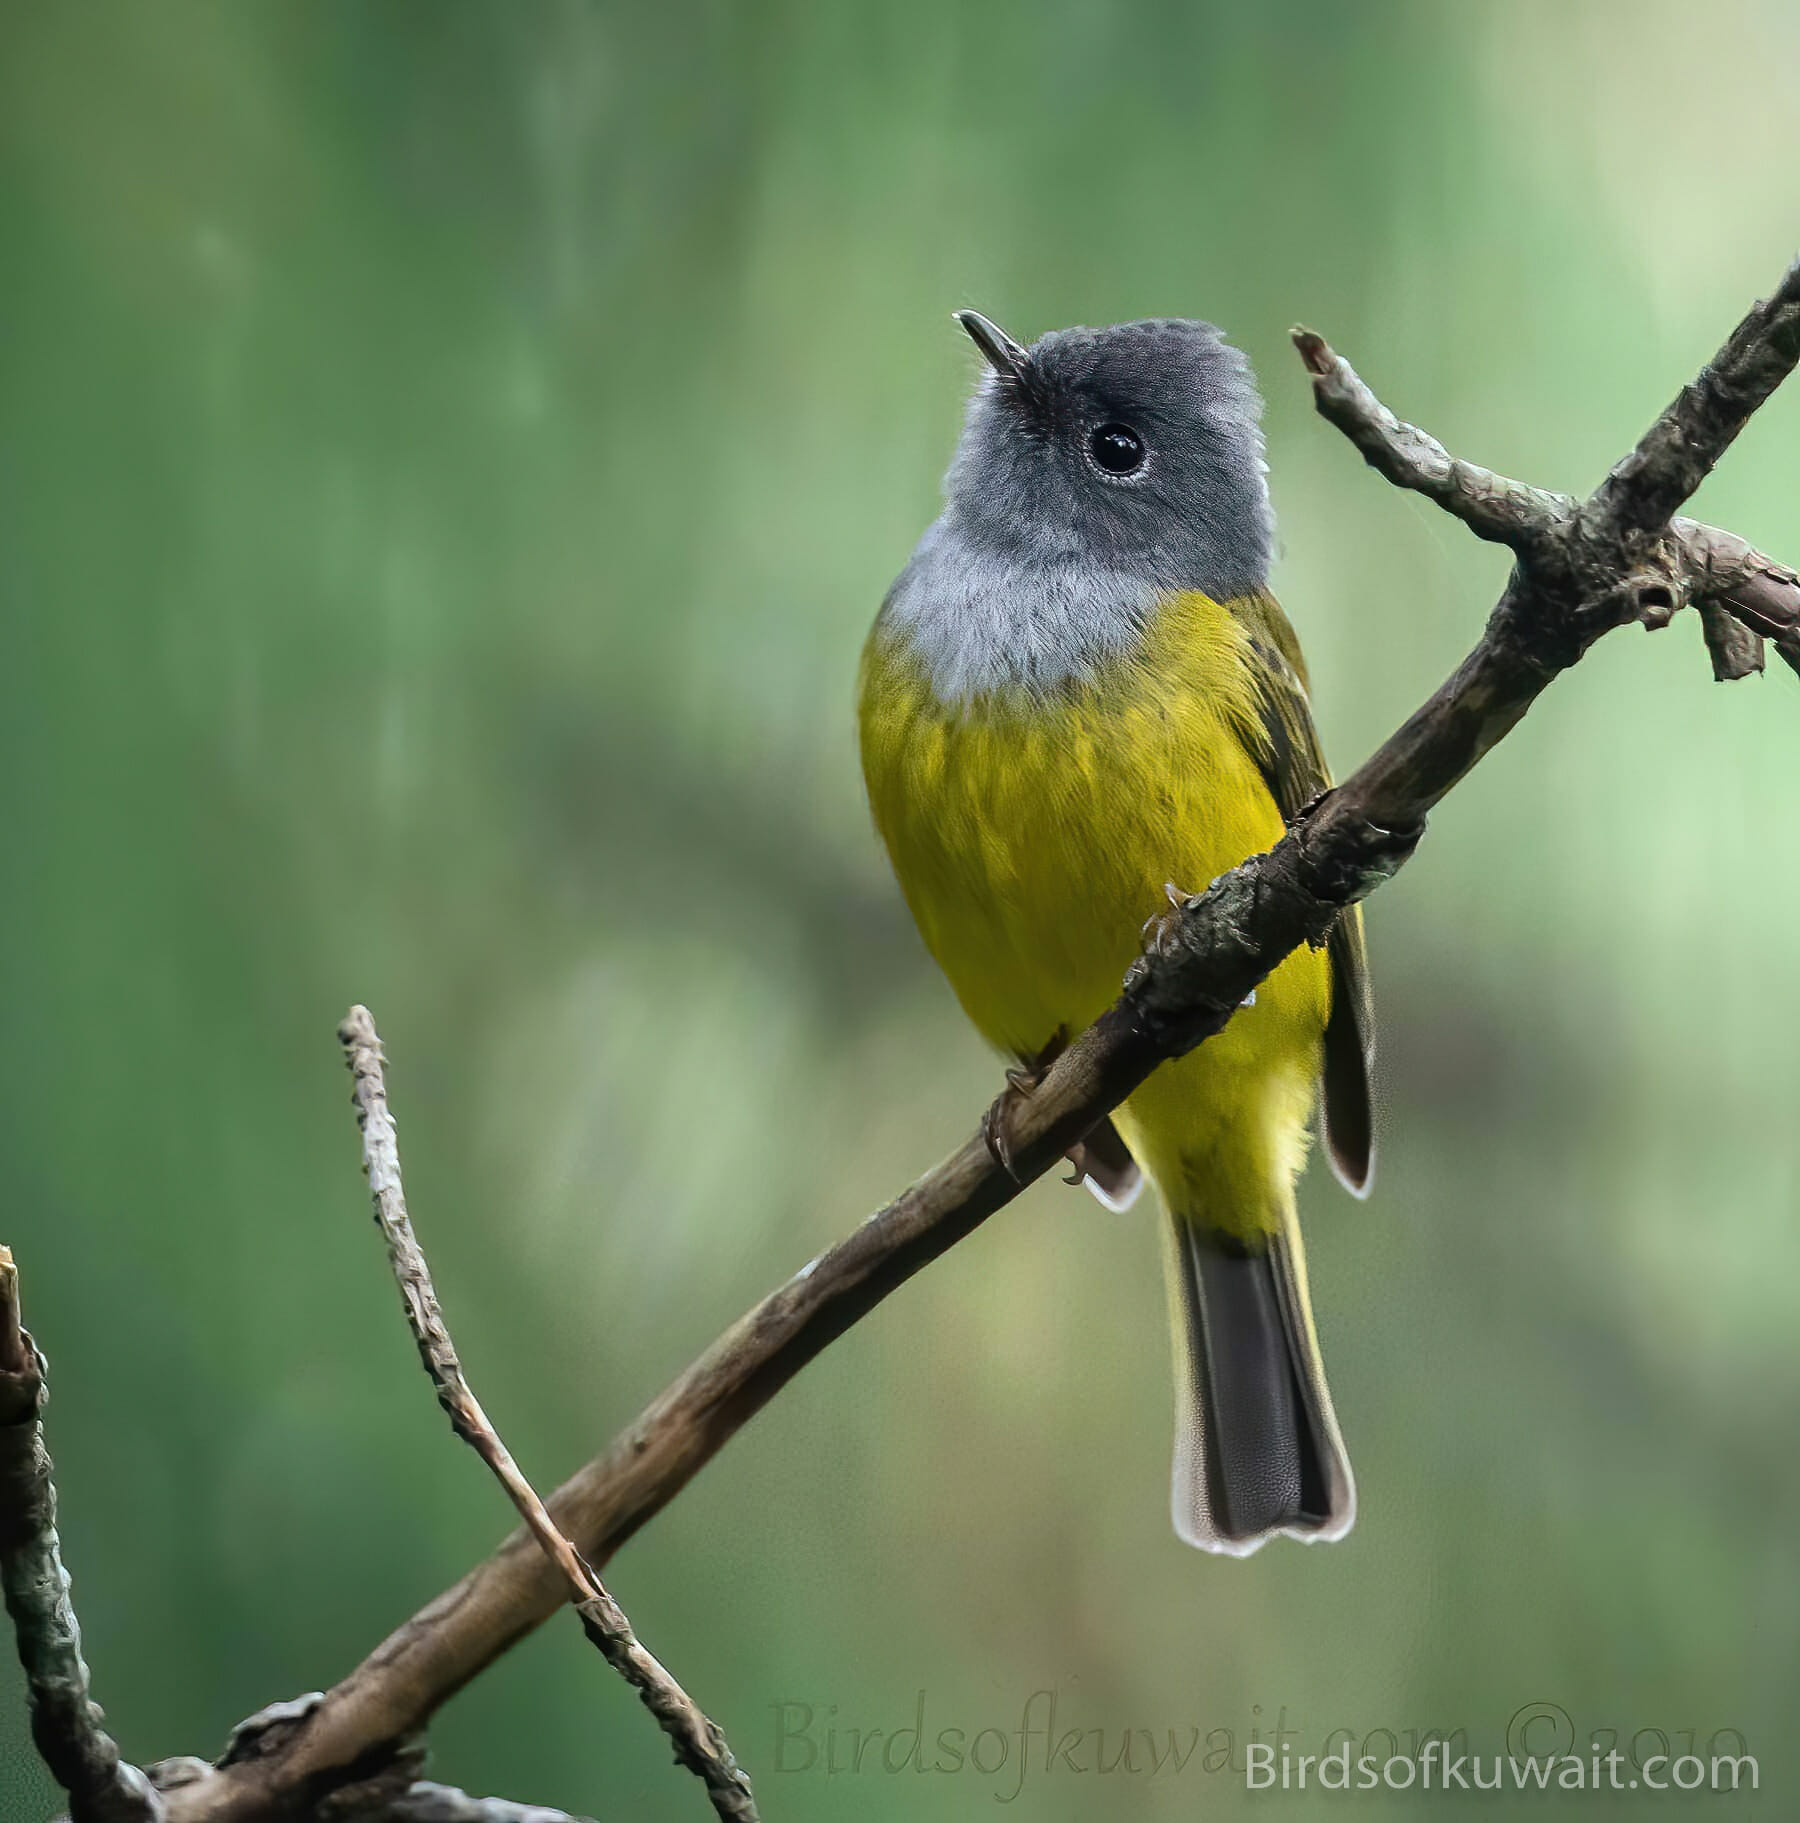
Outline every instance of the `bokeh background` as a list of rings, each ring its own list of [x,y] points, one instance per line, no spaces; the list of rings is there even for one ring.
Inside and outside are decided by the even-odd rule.
[[[1286,327],[1322,328],[1395,405],[1472,457],[1555,486],[1589,486],[1795,252],[1792,113],[1800,18],[1783,0],[1208,5],[414,4],[10,4],[0,45],[0,751],[8,864],[0,981],[0,1219],[51,1363],[65,1537],[100,1694],[132,1756],[213,1750],[247,1711],[332,1680],[507,1529],[497,1491],[449,1437],[418,1373],[367,1218],[334,1022],[359,997],[382,1022],[416,1214],[475,1378],[522,1460],[547,1484],[588,1456],[731,1317],[966,1135],[997,1077],[912,935],[866,822],[853,743],[851,685],[866,622],[935,505],[975,358],[947,315],[976,304],[1019,333],[1168,312],[1225,323],[1264,377],[1285,599],[1309,649],[1327,749],[1352,764],[1433,688],[1472,639],[1503,577],[1498,556],[1376,478],[1312,413]],[[826,1729],[909,1728],[1014,1729],[1034,1692],[1055,1691],[1060,1727],[1200,1744],[1182,1769],[1046,1774],[1037,1743],[1015,1814],[1067,1819],[1447,1810],[1438,1795],[1256,1799],[1206,1754],[1286,1727],[1292,1751],[1456,1727],[1490,1755],[1529,1704],[1557,1705],[1582,1746],[1750,1744],[1763,1796],[1658,1801],[1793,1815],[1800,1628],[1796,1171],[1800,684],[1787,673],[1716,688],[1690,617],[1662,637],[1610,639],[1456,795],[1370,920],[1383,1029],[1381,1182],[1360,1208],[1315,1170],[1304,1196],[1326,1352],[1362,1486],[1362,1520],[1343,1546],[1216,1562],[1179,1546],[1167,1524],[1168,1380],[1155,1224],[1041,1185],[835,1346],[616,1562],[612,1582],[645,1634],[727,1727],[774,1819],[988,1817],[1020,1771],[828,1773]],[[441,1716],[438,1776],[599,1817],[690,1818],[701,1802],[623,1689],[562,1626],[535,1637]],[[1800,558],[1800,393],[1772,403],[1701,496],[1702,513]],[[52,1812],[11,1670],[0,1671],[0,1816],[32,1823]]]

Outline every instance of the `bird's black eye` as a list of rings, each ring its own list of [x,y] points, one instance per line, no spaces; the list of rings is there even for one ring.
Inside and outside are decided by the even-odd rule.
[[[1109,422],[1092,431],[1089,438],[1089,449],[1095,463],[1106,473],[1121,476],[1133,473],[1143,466],[1147,454],[1143,439],[1132,429],[1123,423]]]

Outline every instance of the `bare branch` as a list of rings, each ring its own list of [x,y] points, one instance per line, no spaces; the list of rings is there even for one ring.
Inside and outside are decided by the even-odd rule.
[[[530,1534],[560,1578],[588,1636],[609,1663],[632,1686],[673,1743],[677,1761],[702,1780],[717,1814],[729,1823],[757,1823],[749,1779],[738,1766],[722,1734],[635,1635],[628,1620],[597,1575],[554,1522],[472,1392],[445,1323],[428,1266],[407,1213],[394,1125],[386,1096],[382,1047],[369,1011],[353,1006],[338,1031],[354,1081],[353,1094],[375,1213],[421,1359],[457,1434],[483,1458],[524,1520]]]
[[[1645,520],[1645,501],[1682,502],[1736,428],[1793,362],[1794,315],[1782,302],[1753,312],[1694,389],[1699,405],[1659,422],[1596,497],[1581,505],[1464,464],[1393,415],[1319,337],[1297,337],[1321,409],[1392,482],[1428,495],[1484,537],[1513,548],[1518,560],[1480,641],[1451,678],[1352,776],[1301,814],[1276,848],[1248,860],[1160,920],[1113,1008],[1058,1057],[1030,1096],[1004,1098],[955,1154],[757,1305],[661,1394],[634,1424],[550,1499],[554,1522],[597,1564],[667,1503],[790,1378],[904,1281],[973,1230],[1056,1162],[1159,1065],[1220,1031],[1259,982],[1300,943],[1323,943],[1339,913],[1405,864],[1434,805],[1521,720],[1536,697],[1602,635],[1624,624],[1663,625],[1681,605],[1721,605],[1751,632],[1791,640],[1800,621],[1800,592],[1792,573],[1715,528]],[[496,1554],[399,1629],[327,1696],[294,1739],[240,1782],[223,1775],[175,1823],[247,1823],[274,1796],[301,1791],[423,1725],[437,1707],[561,1604],[567,1589],[528,1534],[514,1534]],[[990,1122],[1003,1126],[1011,1170],[1000,1167],[985,1135]]]
[[[1754,306],[1715,357],[1671,403],[1630,454],[1611,473],[1590,502],[1599,523],[1615,534],[1656,529],[1679,511],[1751,417],[1800,361],[1800,261],[1794,262],[1770,297]]]
[[[7,1386],[0,1400],[0,1423],[13,1424],[36,1417],[46,1396],[42,1380],[42,1364],[23,1326],[18,1270],[10,1248],[0,1244],[0,1375],[18,1384]]]
[[[424,1761],[423,1748],[407,1750],[379,1767],[371,1778],[341,1784],[319,1799],[311,1814],[320,1823],[593,1823],[592,1819],[495,1797],[476,1798],[458,1789],[416,1779],[408,1768]],[[275,1704],[238,1727],[220,1765],[252,1759],[302,1721],[321,1698],[316,1694],[295,1701]],[[145,1768],[158,1791],[173,1791],[205,1784],[216,1776],[215,1767],[200,1759],[183,1757]]]
[[[1729,532],[1677,517],[1670,528],[1687,552],[1697,597],[1730,613],[1751,633],[1770,642],[1789,665],[1800,673],[1800,575]]]
[[[1565,523],[1578,504],[1571,497],[1531,487],[1451,456],[1434,437],[1392,414],[1346,362],[1315,332],[1296,326],[1290,336],[1313,379],[1316,408],[1362,452],[1367,462],[1393,484],[1426,496],[1466,524],[1478,536],[1522,552],[1532,549]]]
[[[0,1245],[0,1582],[27,1680],[34,1744],[54,1778],[69,1794],[71,1823],[159,1823],[164,1808],[142,1771],[125,1763],[89,1693],[90,1681],[56,1529],[56,1495],[40,1420],[47,1396],[45,1362],[22,1323],[18,1273],[10,1250]]]
[[[1484,539],[1507,545],[1527,561],[1557,557],[1580,505],[1573,497],[1529,486],[1455,458],[1431,435],[1397,418],[1345,361],[1317,333],[1296,327],[1291,336],[1314,381],[1315,405],[1389,482],[1430,498]],[[1637,580],[1649,597],[1637,617],[1649,625],[1662,625],[1689,599],[1699,605],[1717,677],[1737,678],[1762,669],[1760,639],[1774,639],[1783,656],[1800,670],[1800,578],[1731,533],[1677,517],[1668,528],[1676,543],[1661,554],[1673,575],[1648,574]],[[1708,375],[1731,377],[1731,395],[1742,407],[1746,374],[1766,376],[1791,355],[1742,342],[1744,326],[1695,384],[1703,389]],[[1776,333],[1787,334],[1790,319],[1800,319],[1800,305],[1793,301],[1798,263],[1776,296],[1785,303],[1758,306]],[[1611,476],[1587,511],[1590,518],[1627,471],[1638,480],[1666,469],[1645,470],[1635,454]],[[1670,435],[1670,414],[1681,415],[1699,395],[1690,387],[1646,438],[1642,449]],[[1723,614],[1737,617],[1743,631],[1729,631]],[[1719,446],[1720,453],[1744,419],[1738,417]],[[1724,435],[1724,424],[1710,419],[1715,436]],[[1722,395],[1716,387],[1703,395],[1715,401]],[[1681,452],[1664,449],[1663,464]],[[1679,582],[1679,597],[1664,585]]]
[[[1698,610],[1706,647],[1710,656],[1716,681],[1727,682],[1762,673],[1765,668],[1765,641],[1724,606],[1710,601],[1701,603]]]
[[[591,1823],[591,1820],[539,1807],[516,1804],[499,1798],[475,1798],[453,1788],[421,1782],[390,1802],[385,1810],[366,1819],[366,1823]],[[361,1818],[352,1823],[365,1823]]]

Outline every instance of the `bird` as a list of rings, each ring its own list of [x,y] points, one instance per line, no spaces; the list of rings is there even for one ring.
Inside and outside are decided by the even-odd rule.
[[[859,747],[871,813],[919,932],[977,1031],[1009,1060],[1007,1096],[1030,1095],[1053,1059],[1117,998],[1148,919],[1280,839],[1290,821],[1329,787],[1298,639],[1268,584],[1274,534],[1258,389],[1247,358],[1213,324],[1176,317],[1053,331],[1024,347],[978,311],[955,313],[983,360],[935,519],[887,593],[864,647],[858,686]],[[1373,1012],[1361,910],[1350,908],[1320,948],[1286,957],[1215,1038],[1158,1068],[1069,1157],[1100,1201],[1124,1209],[1149,1177],[1160,1198],[1177,1393],[1171,1512],[1177,1535],[1206,1551],[1243,1557],[1280,1534],[1311,1542],[1343,1538],[1355,1520],[1355,1483],[1322,1366],[1295,1200],[1316,1114],[1336,1176],[1359,1198],[1371,1185]]]

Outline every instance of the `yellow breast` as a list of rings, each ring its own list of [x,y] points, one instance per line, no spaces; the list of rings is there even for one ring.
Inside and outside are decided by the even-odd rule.
[[[1078,1033],[1116,998],[1147,919],[1165,910],[1164,882],[1192,891],[1279,839],[1284,824],[1261,775],[1254,660],[1245,631],[1227,608],[1195,592],[1166,598],[1135,647],[1045,694],[997,693],[957,706],[941,703],[905,638],[878,627],[865,656],[860,700],[863,761],[874,816],[919,929],[976,1027],[1001,1050],[1029,1056],[1059,1032]],[[1164,1185],[1205,1165],[1225,1126],[1270,1130],[1246,1168],[1292,1167],[1303,1145],[1331,988],[1324,956],[1304,950],[1283,965],[1221,1037],[1150,1080],[1128,1110],[1140,1156]]]

